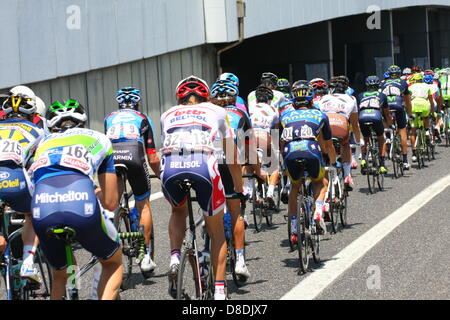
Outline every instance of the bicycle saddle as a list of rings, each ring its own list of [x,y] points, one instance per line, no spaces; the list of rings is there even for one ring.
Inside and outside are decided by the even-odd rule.
[[[46,232],[47,236],[61,240],[69,241],[75,238],[76,234],[75,230],[67,226],[58,226],[56,227],[51,227],[46,230]]]

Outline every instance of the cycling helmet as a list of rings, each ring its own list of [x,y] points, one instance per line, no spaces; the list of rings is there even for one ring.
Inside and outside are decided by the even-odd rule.
[[[434,76],[430,74],[426,74],[423,78],[423,82],[429,84],[433,84],[434,80]]]
[[[63,131],[70,128],[74,128],[83,126],[87,120],[87,115],[85,109],[78,101],[73,99],[70,99],[63,103],[58,101],[54,102],[48,109],[44,117],[47,119],[47,124],[50,129],[58,131]],[[70,120],[74,123],[68,125],[64,125],[64,127],[60,127],[65,120]]]
[[[332,93],[345,93],[345,92],[348,88],[348,78],[344,76],[334,76],[336,77],[332,77],[330,80],[329,86]]]
[[[211,97],[214,98],[219,99],[223,99],[234,98],[238,96],[239,92],[237,86],[230,81],[224,80],[219,80],[215,82],[211,88]]]
[[[379,88],[381,84],[381,81],[379,77],[375,75],[371,75],[373,76],[368,76],[365,81],[365,84],[367,88]]]
[[[222,73],[217,80],[224,80],[232,82],[237,88],[239,85],[239,80],[237,76],[232,73]]]
[[[386,80],[390,78],[390,76],[389,72],[386,71],[383,75],[383,78]]]
[[[411,68],[411,72],[413,73],[417,73],[422,72],[421,68],[418,66],[414,66]]]
[[[36,97],[31,89],[23,86],[19,86],[20,88],[16,87],[11,90],[9,95],[2,105],[2,109],[6,115],[20,114],[28,116],[33,115],[36,111],[37,107],[36,106]]]
[[[46,108],[45,104],[42,99],[37,96],[36,97],[36,113],[42,116],[46,115],[45,114]]]
[[[282,78],[277,80],[277,90],[278,90],[284,93],[290,93],[291,88],[290,81],[289,83],[288,79]]]
[[[423,81],[423,77],[422,73],[418,72],[418,73],[413,74],[411,78],[409,79],[410,83],[421,82]]]
[[[412,74],[412,72],[410,68],[405,68],[403,71],[403,75],[408,75]]]
[[[255,93],[257,103],[271,103],[274,97],[273,90],[263,85],[261,85],[256,88]]]
[[[321,78],[314,78],[309,82],[313,89],[316,95],[317,94],[324,94],[328,92],[328,88],[329,88],[327,81]]]
[[[292,86],[291,95],[293,99],[295,104],[300,105],[304,104],[305,105],[309,104],[312,100],[314,97],[314,92],[313,88],[308,81],[304,80],[297,80]]]
[[[275,87],[277,87],[278,78],[275,74],[268,72],[264,72],[261,77],[261,84],[267,86],[267,85],[271,85]]]
[[[132,108],[137,110],[139,105],[139,103],[141,100],[141,94],[139,90],[134,87],[127,87],[120,89],[116,94],[116,100],[119,104],[120,109],[121,108]]]
[[[396,65],[393,65],[389,67],[386,72],[388,73],[389,77],[394,76],[400,76],[402,72],[402,71],[400,67]]]
[[[209,87],[205,81],[193,75],[192,75],[184,79],[179,82],[176,88],[176,96],[179,100],[187,97],[192,94],[202,98],[207,99],[209,95]]]

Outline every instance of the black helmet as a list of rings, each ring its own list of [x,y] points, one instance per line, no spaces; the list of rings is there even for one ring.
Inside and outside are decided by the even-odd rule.
[[[261,85],[256,88],[255,94],[257,102],[258,103],[271,103],[274,97],[273,90],[263,85]]]
[[[308,81],[304,80],[298,80],[292,85],[291,94],[292,97],[297,105],[307,105],[311,102],[314,97],[314,91],[311,85]]]
[[[365,84],[367,88],[379,88],[381,84],[381,81],[379,77],[375,75],[370,75],[372,76],[368,76],[365,81]]]
[[[331,93],[346,93],[344,92],[348,89],[349,83],[349,81],[347,77],[345,76],[335,76],[330,79],[329,86]]]
[[[283,78],[282,78],[277,81],[277,90],[278,90],[284,93],[290,93],[291,89],[291,87],[290,83],[287,79]]]
[[[264,72],[261,77],[261,84],[267,86],[267,85],[271,85],[275,87],[277,87],[278,78],[275,74],[268,72]]]

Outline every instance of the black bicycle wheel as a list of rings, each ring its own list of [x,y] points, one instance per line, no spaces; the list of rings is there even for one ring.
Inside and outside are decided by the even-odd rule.
[[[376,178],[379,191],[383,191],[384,187],[384,174],[380,173],[381,162],[377,155],[374,163],[374,167],[377,168],[375,174],[376,174]]]
[[[124,290],[128,289],[129,285],[132,275],[133,262],[135,246],[133,240],[129,238],[121,239],[123,255],[125,259],[123,259],[123,278],[121,286],[121,289]],[[114,217],[114,224],[116,228],[119,233],[127,233],[131,232],[131,230],[128,210],[121,208],[116,213]]]
[[[369,193],[372,194],[375,192],[375,179],[373,163],[372,161],[374,156],[373,154],[372,147],[368,145],[368,149],[366,155],[366,173]]]
[[[38,285],[29,281],[28,280],[24,290],[24,294],[27,300],[32,299],[46,299],[50,298],[51,289],[52,283],[52,270],[46,258],[38,248],[36,252],[35,258],[35,262],[37,266],[42,279],[42,282]]]
[[[298,200],[297,219],[297,228],[298,232],[297,239],[297,248],[299,259],[299,269],[298,273],[303,274],[307,272],[309,264],[309,243],[307,238],[306,213],[306,206],[302,195],[301,194]]]
[[[340,200],[339,213],[340,211],[340,218],[342,226],[342,227],[346,227],[348,225],[347,214],[348,208],[347,195],[347,191],[344,191],[342,196]]]
[[[185,249],[182,254],[180,264],[179,270],[177,276],[177,300],[197,300],[201,299],[201,287],[199,275],[199,265],[197,256],[193,250],[189,249]]]
[[[329,194],[329,196],[327,200],[327,202],[329,205],[329,216],[331,223],[332,231],[333,233],[337,233],[338,231],[338,213],[336,205],[333,199],[332,198],[332,194]],[[334,185],[330,188],[335,189],[336,189]],[[332,183],[332,181],[329,181],[329,183]],[[337,192],[336,195],[336,197],[338,197]]]
[[[254,220],[254,224],[256,232],[261,232],[263,213],[263,202],[258,200],[257,193],[258,195],[258,186],[254,183],[253,182],[252,202],[252,206],[253,212],[252,212]]]
[[[314,226],[311,230],[311,236],[309,237],[309,241],[311,248],[313,259],[313,260],[316,264],[320,263],[321,259],[320,258],[320,239],[321,235],[316,226]]]
[[[391,156],[391,158],[394,174],[394,176],[397,180],[401,175],[400,171],[402,166],[402,165],[398,160],[398,152],[397,154],[398,146],[398,138],[396,134],[395,134],[393,138],[392,146],[391,149],[388,149]]]

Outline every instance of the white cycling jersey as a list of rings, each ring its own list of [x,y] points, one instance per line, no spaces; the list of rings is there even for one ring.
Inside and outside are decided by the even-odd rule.
[[[318,103],[320,110],[325,113],[341,113],[345,115],[348,120],[351,114],[358,113],[357,102],[356,97],[345,94],[330,94],[323,96],[321,100]]]
[[[279,117],[277,109],[275,107],[265,103],[258,103],[260,104],[250,105],[249,110],[252,126],[255,129],[261,129],[268,132],[275,126],[278,121]]]
[[[230,126],[225,109],[208,102],[195,105],[179,105],[173,107],[161,115],[162,141],[162,146],[161,151],[162,155],[180,151],[204,151],[213,153],[217,151],[213,143],[220,138],[228,138],[233,137],[233,132]]]
[[[283,102],[287,101],[286,96],[281,92],[277,90],[272,90],[274,96],[271,103],[271,106],[275,107],[277,111],[278,110]],[[248,96],[247,100],[249,109],[252,106],[256,105],[256,96],[255,92],[257,91],[252,91]]]
[[[425,83],[413,83],[409,88],[409,92],[410,90],[412,100],[418,99],[423,100],[428,100],[428,96],[432,94],[431,86]]]

